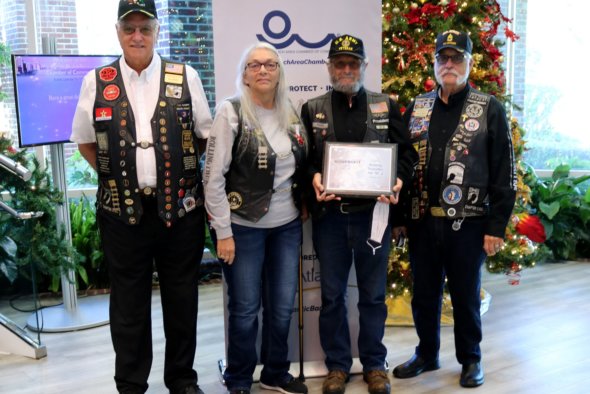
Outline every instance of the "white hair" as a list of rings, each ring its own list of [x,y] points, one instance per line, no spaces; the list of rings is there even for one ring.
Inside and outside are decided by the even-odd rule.
[[[249,126],[255,128],[260,127],[255,110],[255,105],[250,91],[250,87],[244,83],[244,78],[246,71],[248,59],[252,52],[258,49],[264,49],[273,53],[277,59],[279,76],[274,98],[274,105],[279,118],[279,125],[281,130],[287,130],[290,124],[290,120],[294,114],[294,110],[288,96],[287,86],[284,69],[284,64],[276,48],[270,44],[265,42],[259,42],[247,48],[244,52],[238,66],[238,74],[236,80],[237,93],[236,96],[240,101],[243,121]]]

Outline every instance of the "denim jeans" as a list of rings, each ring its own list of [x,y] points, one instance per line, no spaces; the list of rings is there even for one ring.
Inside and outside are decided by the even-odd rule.
[[[428,360],[437,359],[440,346],[440,325],[441,305],[445,273],[448,280],[447,285],[450,293],[453,309],[455,346],[457,359],[461,364],[481,361],[480,343],[482,339],[482,332],[480,312],[481,267],[485,257],[483,243],[486,221],[482,218],[471,218],[464,220],[459,231],[452,230],[452,220],[427,215],[421,222],[410,226],[408,235],[411,240],[409,249],[410,261],[413,277],[412,311],[419,342],[415,353]]]
[[[227,367],[224,373],[224,377],[228,390],[237,389],[250,389],[253,380],[252,376],[257,363],[256,341],[258,330],[258,315],[262,300],[262,341],[259,361],[263,364],[260,380],[267,384],[274,385],[289,381],[288,338],[290,324],[298,282],[298,271],[302,232],[301,220],[297,218],[291,222],[275,228],[261,229],[232,224],[233,235],[236,247],[235,259],[232,265],[223,264],[223,272],[227,284],[228,306],[228,336]]]
[[[334,209],[328,209],[324,216],[313,220],[313,239],[314,247],[320,263],[321,290],[322,306],[319,319],[320,341],[326,357],[325,364],[329,370],[342,370],[349,373],[352,363],[351,347],[346,305],[346,292],[351,264],[355,266],[359,296],[358,306],[359,312],[359,336],[358,340],[359,356],[364,371],[375,370],[383,370],[387,353],[386,347],[382,343],[387,313],[385,298],[388,260],[391,232],[389,225],[385,232],[382,247],[376,250],[375,254],[366,242],[371,233],[372,210],[349,214],[344,214]]]

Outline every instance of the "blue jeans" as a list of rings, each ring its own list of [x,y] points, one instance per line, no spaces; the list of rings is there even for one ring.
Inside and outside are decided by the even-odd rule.
[[[344,214],[334,209],[328,209],[325,215],[313,221],[313,240],[315,251],[319,259],[320,267],[322,308],[319,319],[320,341],[326,357],[325,363],[328,369],[349,372],[352,364],[351,347],[346,305],[346,292],[351,264],[354,262],[359,293],[358,307],[359,311],[359,336],[358,340],[359,356],[364,371],[375,370],[383,370],[388,349],[382,343],[387,313],[385,299],[388,259],[391,235],[390,226],[385,230],[383,246],[376,250],[375,256],[366,242],[370,235],[372,215],[372,210],[349,214]]]
[[[302,232],[301,219],[297,219],[276,228],[262,229],[231,224],[236,247],[235,259],[232,265],[223,264],[223,272],[228,288],[228,336],[227,367],[224,373],[224,377],[228,390],[237,389],[250,389],[253,380],[252,376],[257,363],[256,341],[258,329],[258,315],[262,299],[262,340],[260,358],[262,364],[261,381],[267,384],[276,385],[289,380],[288,337],[290,324],[298,282],[298,271]]]

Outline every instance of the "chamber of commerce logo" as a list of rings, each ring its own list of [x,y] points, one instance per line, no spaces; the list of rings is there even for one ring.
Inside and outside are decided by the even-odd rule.
[[[304,40],[297,33],[289,35],[291,28],[291,20],[285,12],[277,10],[273,10],[266,15],[263,21],[263,28],[265,35],[261,34],[256,34],[258,40],[270,43],[278,49],[282,49],[288,47],[294,42],[296,42],[302,46],[307,48],[314,49],[320,48],[328,44],[336,35],[331,33],[318,42],[309,42]],[[272,31],[270,25],[272,18],[279,18],[283,21],[284,25],[283,29],[278,32]],[[266,34],[269,38],[265,38]]]

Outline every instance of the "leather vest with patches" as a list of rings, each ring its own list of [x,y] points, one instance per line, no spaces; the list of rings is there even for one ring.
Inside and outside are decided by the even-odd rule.
[[[324,142],[329,141],[336,141],[332,108],[332,91],[320,96],[312,99],[308,101],[308,109],[310,118],[312,122],[312,133],[311,138],[315,139],[316,155],[314,159],[317,163],[322,163],[322,158],[324,150]],[[367,128],[362,142],[376,142],[385,143],[389,142],[389,97],[384,94],[371,92],[366,90],[367,100]]]
[[[239,100],[231,100],[232,105],[238,116],[238,131],[232,149],[232,161],[226,176],[226,190],[231,212],[253,222],[260,220],[268,211],[273,193],[274,175],[277,156],[262,130],[255,130],[244,124]],[[307,156],[305,140],[306,136],[299,118],[293,111],[288,132],[295,160],[295,169],[291,190],[296,207],[301,210],[301,196],[305,170],[305,161]]]
[[[137,141],[135,118],[125,88],[118,60],[104,67],[96,69],[96,97],[94,107],[94,126],[97,143],[97,164],[98,180],[97,207],[130,225],[138,224],[143,213],[141,197],[143,191],[139,189],[136,168],[136,155],[137,149],[153,147],[156,159],[157,181],[155,192],[157,200],[158,214],[169,228],[174,222],[203,203],[202,189],[197,147],[193,130],[194,123],[190,93],[188,88],[185,65],[162,59],[162,64],[159,97],[151,122],[153,144],[145,141]]]
[[[451,219],[485,215],[488,211],[488,195],[487,191],[488,181],[487,122],[488,110],[491,97],[474,89],[470,89],[465,101],[457,128],[447,143],[444,156],[443,179],[441,186],[441,192],[438,199],[446,217]],[[428,134],[433,107],[438,93],[434,91],[416,98],[409,125],[412,142],[419,155],[419,160],[415,170],[416,177],[413,186],[410,191],[411,199],[411,219],[421,219],[425,214],[429,205],[429,199],[426,178],[431,151]]]

